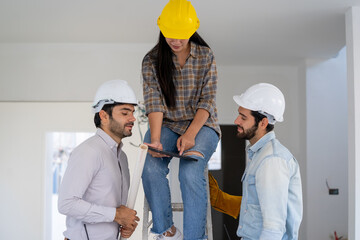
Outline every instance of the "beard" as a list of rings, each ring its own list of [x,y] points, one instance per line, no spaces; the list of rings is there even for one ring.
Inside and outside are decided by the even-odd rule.
[[[258,124],[255,123],[251,128],[245,130],[244,128],[239,125],[237,125],[237,127],[242,129],[243,131],[242,133],[238,132],[237,133],[237,137],[247,140],[248,140],[252,139],[255,135],[258,128]]]
[[[109,130],[116,136],[122,139],[126,137],[128,137],[132,135],[132,132],[130,128],[130,130],[126,130],[127,125],[128,126],[132,126],[135,124],[132,122],[128,123],[123,125],[115,120],[111,117],[110,116],[111,121],[110,123]]]

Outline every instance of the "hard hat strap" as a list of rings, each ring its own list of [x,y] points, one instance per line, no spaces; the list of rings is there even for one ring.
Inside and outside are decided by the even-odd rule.
[[[263,111],[258,111],[258,112],[267,117],[269,124],[274,125],[276,122],[276,120],[273,115],[267,113]]]

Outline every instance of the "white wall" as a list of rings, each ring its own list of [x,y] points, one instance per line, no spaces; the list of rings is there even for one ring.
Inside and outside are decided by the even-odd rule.
[[[308,195],[307,186],[308,179],[307,164],[308,159],[307,158],[307,146],[306,142],[307,136],[307,124],[306,117],[307,119],[306,98],[306,66],[305,61],[299,66],[298,73],[298,90],[297,88],[298,96],[298,100],[297,111],[299,115],[299,133],[298,138],[300,142],[299,145],[299,150],[298,155],[296,155],[300,166],[302,182],[303,194],[303,218],[302,223],[300,228],[299,237],[300,240],[307,240],[307,226],[308,216],[307,211],[308,207],[307,206],[308,204],[306,200]]]
[[[306,223],[307,235],[307,239],[328,239],[336,231],[341,236],[347,237],[348,216],[347,212],[348,200],[347,176],[348,172],[347,149],[347,95],[346,72],[346,52],[343,48],[337,57],[324,61],[307,61],[306,81],[307,101],[307,137],[306,141],[307,145],[307,195],[305,199],[307,219]],[[326,178],[331,188],[339,188],[339,195],[329,195],[326,183]]]
[[[134,89],[138,89],[137,94],[142,94],[140,86],[140,75],[142,59],[146,53],[154,44],[110,44],[58,43],[20,43],[8,44],[2,43],[0,46],[0,101],[92,101],[94,95],[96,90],[101,83],[108,80],[119,78],[127,80]]]
[[[358,177],[360,173],[360,143],[359,145],[360,137],[360,88],[360,6],[355,6],[348,9],[346,13],[346,32],[347,64],[348,112],[348,161],[349,165],[348,178],[349,189],[348,210],[349,215],[348,220],[349,225],[348,227],[349,239],[356,239],[360,238],[360,178]]]

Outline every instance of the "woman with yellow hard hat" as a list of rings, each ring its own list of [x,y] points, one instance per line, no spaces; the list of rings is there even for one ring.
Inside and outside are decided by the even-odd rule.
[[[196,31],[200,24],[194,8],[188,0],[170,0],[163,10],[157,22],[160,32],[158,43],[145,55],[142,65],[143,89],[146,112],[148,116],[150,128],[145,137],[144,142],[153,147],[182,154],[197,159],[197,161],[191,161],[180,158],[179,175],[180,185],[184,206],[183,229],[183,236],[174,225],[172,214],[169,184],[166,177],[169,172],[168,165],[172,158],[149,150],[142,177],[145,194],[152,212],[153,224],[152,232],[157,234],[157,239],[206,239],[205,233],[207,206],[207,198],[206,181],[204,173],[208,161],[215,150],[221,133],[218,121],[215,101],[217,86],[217,73],[215,59],[211,49]]]

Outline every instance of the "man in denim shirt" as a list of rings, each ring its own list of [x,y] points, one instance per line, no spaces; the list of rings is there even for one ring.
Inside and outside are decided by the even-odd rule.
[[[259,83],[249,88],[246,92],[241,95],[232,97],[239,106],[238,110],[239,114],[235,121],[239,137],[249,140],[250,144],[246,149],[248,158],[245,171],[242,178],[243,188],[243,196],[241,205],[239,225],[236,234],[244,240],[265,240],[298,239],[298,232],[302,217],[302,193],[300,172],[298,163],[289,151],[276,138],[273,130],[275,122],[282,122],[285,108],[285,102],[284,97],[280,90],[271,84],[263,83]]]

